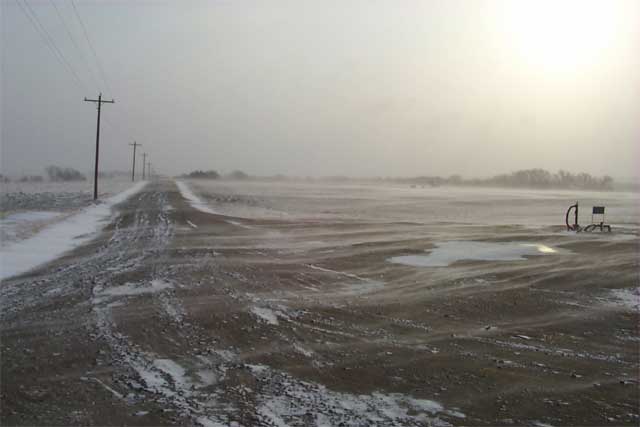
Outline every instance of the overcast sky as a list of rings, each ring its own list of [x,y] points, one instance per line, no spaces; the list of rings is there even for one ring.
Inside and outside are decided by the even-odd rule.
[[[241,170],[254,174],[385,176],[442,175],[486,176],[523,168],[541,167],[612,175],[617,178],[633,177],[640,157],[640,1],[454,1],[162,1],[74,2],[99,60],[93,55],[70,0],[45,1],[1,0],[2,53],[1,169],[4,174],[37,173],[50,164],[76,167],[88,174],[93,168],[96,110],[84,97],[96,98],[99,91],[117,103],[104,105],[100,165],[105,170],[128,170],[131,160],[130,142],[137,140],[161,173],[175,174],[194,169]],[[32,10],[82,83],[59,62],[27,16]]]

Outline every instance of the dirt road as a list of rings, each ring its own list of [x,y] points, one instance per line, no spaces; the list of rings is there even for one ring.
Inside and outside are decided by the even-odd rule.
[[[412,253],[434,243],[425,224],[397,223],[389,233],[388,224],[323,220],[251,220],[227,217],[194,209],[171,180],[152,182],[140,193],[118,206],[114,221],[96,239],[55,262],[0,284],[2,369],[0,405],[1,425],[365,425],[638,425],[638,323],[640,319],[637,309],[611,304],[603,297],[606,288],[627,289],[637,285],[637,239],[608,242],[604,251],[592,242],[567,240],[563,248],[581,256],[552,258],[536,257],[504,267],[497,274],[491,262],[459,262],[454,269],[419,269],[385,262],[390,257]],[[504,227],[494,231],[502,239],[530,239],[520,229]]]

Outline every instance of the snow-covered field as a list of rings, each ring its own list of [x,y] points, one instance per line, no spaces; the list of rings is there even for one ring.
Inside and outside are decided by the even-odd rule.
[[[71,213],[63,214],[58,212],[36,211],[27,211],[9,215],[1,220],[2,234],[12,238],[7,241],[3,240],[0,250],[0,279],[10,277],[27,271],[39,265],[53,260],[62,254],[85,243],[94,237],[95,233],[108,224],[112,206],[122,202],[143,188],[148,182],[142,181],[132,186],[130,182],[128,189],[94,203]]]
[[[393,221],[409,221],[423,223],[454,222],[466,224],[544,226],[564,223],[564,215],[568,206],[580,200],[580,223],[585,224],[591,221],[591,206],[606,205],[606,222],[618,226],[638,226],[640,215],[640,204],[638,194],[630,192],[597,192],[587,191],[444,187],[412,188],[408,186],[373,184],[353,184],[202,180],[185,180],[186,184],[217,213],[231,216],[261,219],[325,218]]]
[[[85,207],[93,204],[93,183],[89,181],[82,182],[17,182],[1,183],[0,188],[0,246],[4,247],[25,239],[35,234],[44,228],[61,221]],[[133,185],[131,180],[123,178],[116,178],[99,180],[99,194],[101,199],[106,199],[129,188]]]
[[[0,212],[11,212],[19,210],[40,210],[65,211],[88,205],[93,199],[93,181],[76,181],[72,182],[17,182],[1,183],[0,188]],[[101,198],[108,197],[129,188],[132,184],[130,179],[124,177],[99,179],[99,194]]]
[[[638,209],[632,194],[620,193],[570,193],[467,189],[411,189],[390,186],[157,180],[111,211],[121,194],[101,205],[86,207],[26,240],[29,256],[55,241],[47,236],[57,229],[62,242],[81,242],[94,236],[102,218],[112,220],[102,239],[29,274],[2,281],[0,288],[4,386],[0,398],[15,425],[261,425],[437,426],[454,425],[586,425],[638,423],[636,382],[638,297],[637,274]],[[605,204],[613,233],[570,233],[563,230],[564,210],[578,198],[582,204],[580,223],[590,221],[589,205]],[[34,221],[56,220],[56,215],[41,210],[9,214],[8,220],[19,224],[22,215]],[[95,227],[76,240],[79,228],[68,222],[78,217]],[[56,372],[43,382],[42,372]]]

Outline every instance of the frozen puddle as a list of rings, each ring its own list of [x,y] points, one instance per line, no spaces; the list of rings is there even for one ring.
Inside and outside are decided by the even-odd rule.
[[[436,244],[436,248],[426,255],[414,255],[400,256],[389,258],[389,262],[417,267],[446,267],[457,261],[463,260],[494,261],[510,261],[525,260],[524,256],[546,255],[558,253],[557,249],[541,244],[522,242],[488,242],[466,241],[451,241]]]

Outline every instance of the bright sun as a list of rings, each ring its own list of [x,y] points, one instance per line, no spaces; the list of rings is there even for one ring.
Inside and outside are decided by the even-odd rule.
[[[577,0],[542,0],[524,1],[512,0],[504,3],[504,22],[507,32],[505,36],[511,38],[508,42],[522,59],[531,66],[547,72],[574,72],[595,65],[603,59],[615,43],[617,26],[624,19],[620,5],[613,1]]]

